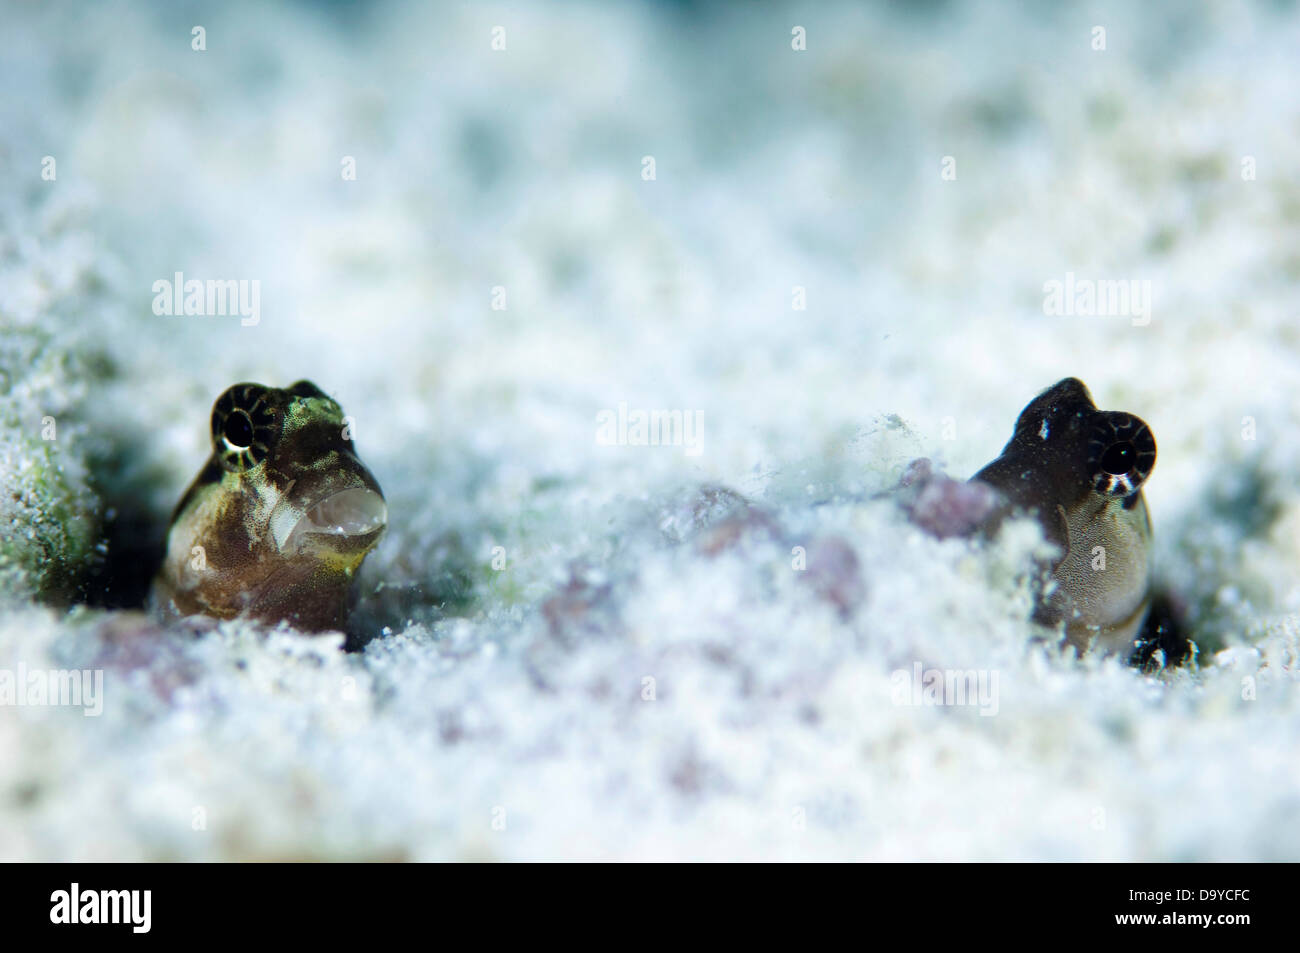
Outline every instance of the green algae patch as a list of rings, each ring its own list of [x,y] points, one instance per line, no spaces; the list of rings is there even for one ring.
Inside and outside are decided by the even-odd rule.
[[[78,445],[82,430],[71,415],[80,389],[70,371],[71,359],[37,329],[14,329],[0,337],[0,598],[35,597],[58,605],[70,601],[95,554],[99,524],[97,498],[88,486],[88,471]]]

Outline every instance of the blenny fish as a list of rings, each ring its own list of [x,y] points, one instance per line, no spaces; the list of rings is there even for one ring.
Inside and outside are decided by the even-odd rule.
[[[971,478],[995,488],[1003,498],[996,519],[1017,512],[1034,516],[1060,555],[1050,565],[1051,584],[1041,598],[1034,619],[1050,626],[1064,622],[1066,639],[1080,651],[1092,648],[1105,652],[1132,652],[1137,645],[1142,625],[1151,603],[1152,528],[1142,488],[1154,468],[1157,446],[1149,427],[1132,413],[1098,410],[1083,382],[1068,377],[1034,398],[1019,415],[1012,438],[1000,455]]]
[[[210,419],[212,454],[175,509],[168,534],[166,556],[154,583],[151,601],[162,612],[177,615],[202,614],[219,618],[243,617],[270,623],[286,621],[302,631],[342,630],[348,614],[351,582],[362,562],[381,537],[387,518],[386,503],[377,481],[358,456],[340,405],[305,379],[283,390],[254,383],[236,383],[217,398]]]

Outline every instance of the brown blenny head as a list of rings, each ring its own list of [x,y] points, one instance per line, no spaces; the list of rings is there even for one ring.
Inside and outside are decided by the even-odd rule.
[[[340,406],[309,381],[299,381],[285,390],[246,382],[229,387],[216,401],[211,416],[212,456],[176,506],[169,531],[166,557],[154,583],[152,602],[163,611],[181,615],[203,614],[220,618],[244,617],[271,623],[283,621],[308,632],[342,628],[346,620],[352,578],[369,551],[377,544],[387,522],[386,503],[374,477],[358,457]]]
[[[1128,653],[1134,648],[1150,603],[1152,530],[1142,488],[1155,466],[1156,442],[1145,422],[1128,413],[1098,410],[1083,382],[1068,377],[1037,396],[1021,412],[1011,439],[998,457],[971,478],[994,487],[1003,496],[1003,516],[1017,511],[1035,517],[1059,555],[1050,565],[1052,585],[1040,604],[1036,618],[1050,625],[1064,622],[1067,639],[1077,647]]]

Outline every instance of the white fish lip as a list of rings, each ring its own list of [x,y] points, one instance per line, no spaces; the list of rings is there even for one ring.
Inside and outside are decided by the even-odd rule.
[[[386,503],[380,494],[366,487],[354,487],[330,494],[305,509],[284,504],[277,506],[270,519],[270,530],[279,551],[284,554],[297,552],[311,535],[320,536],[330,540],[339,541],[371,535],[383,529],[387,521]]]

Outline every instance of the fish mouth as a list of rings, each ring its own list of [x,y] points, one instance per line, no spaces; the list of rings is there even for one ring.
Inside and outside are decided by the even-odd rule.
[[[366,487],[354,487],[331,493],[305,508],[284,504],[275,508],[270,521],[271,534],[279,551],[285,555],[292,555],[309,543],[343,549],[368,549],[387,524],[387,510],[383,495]]]

